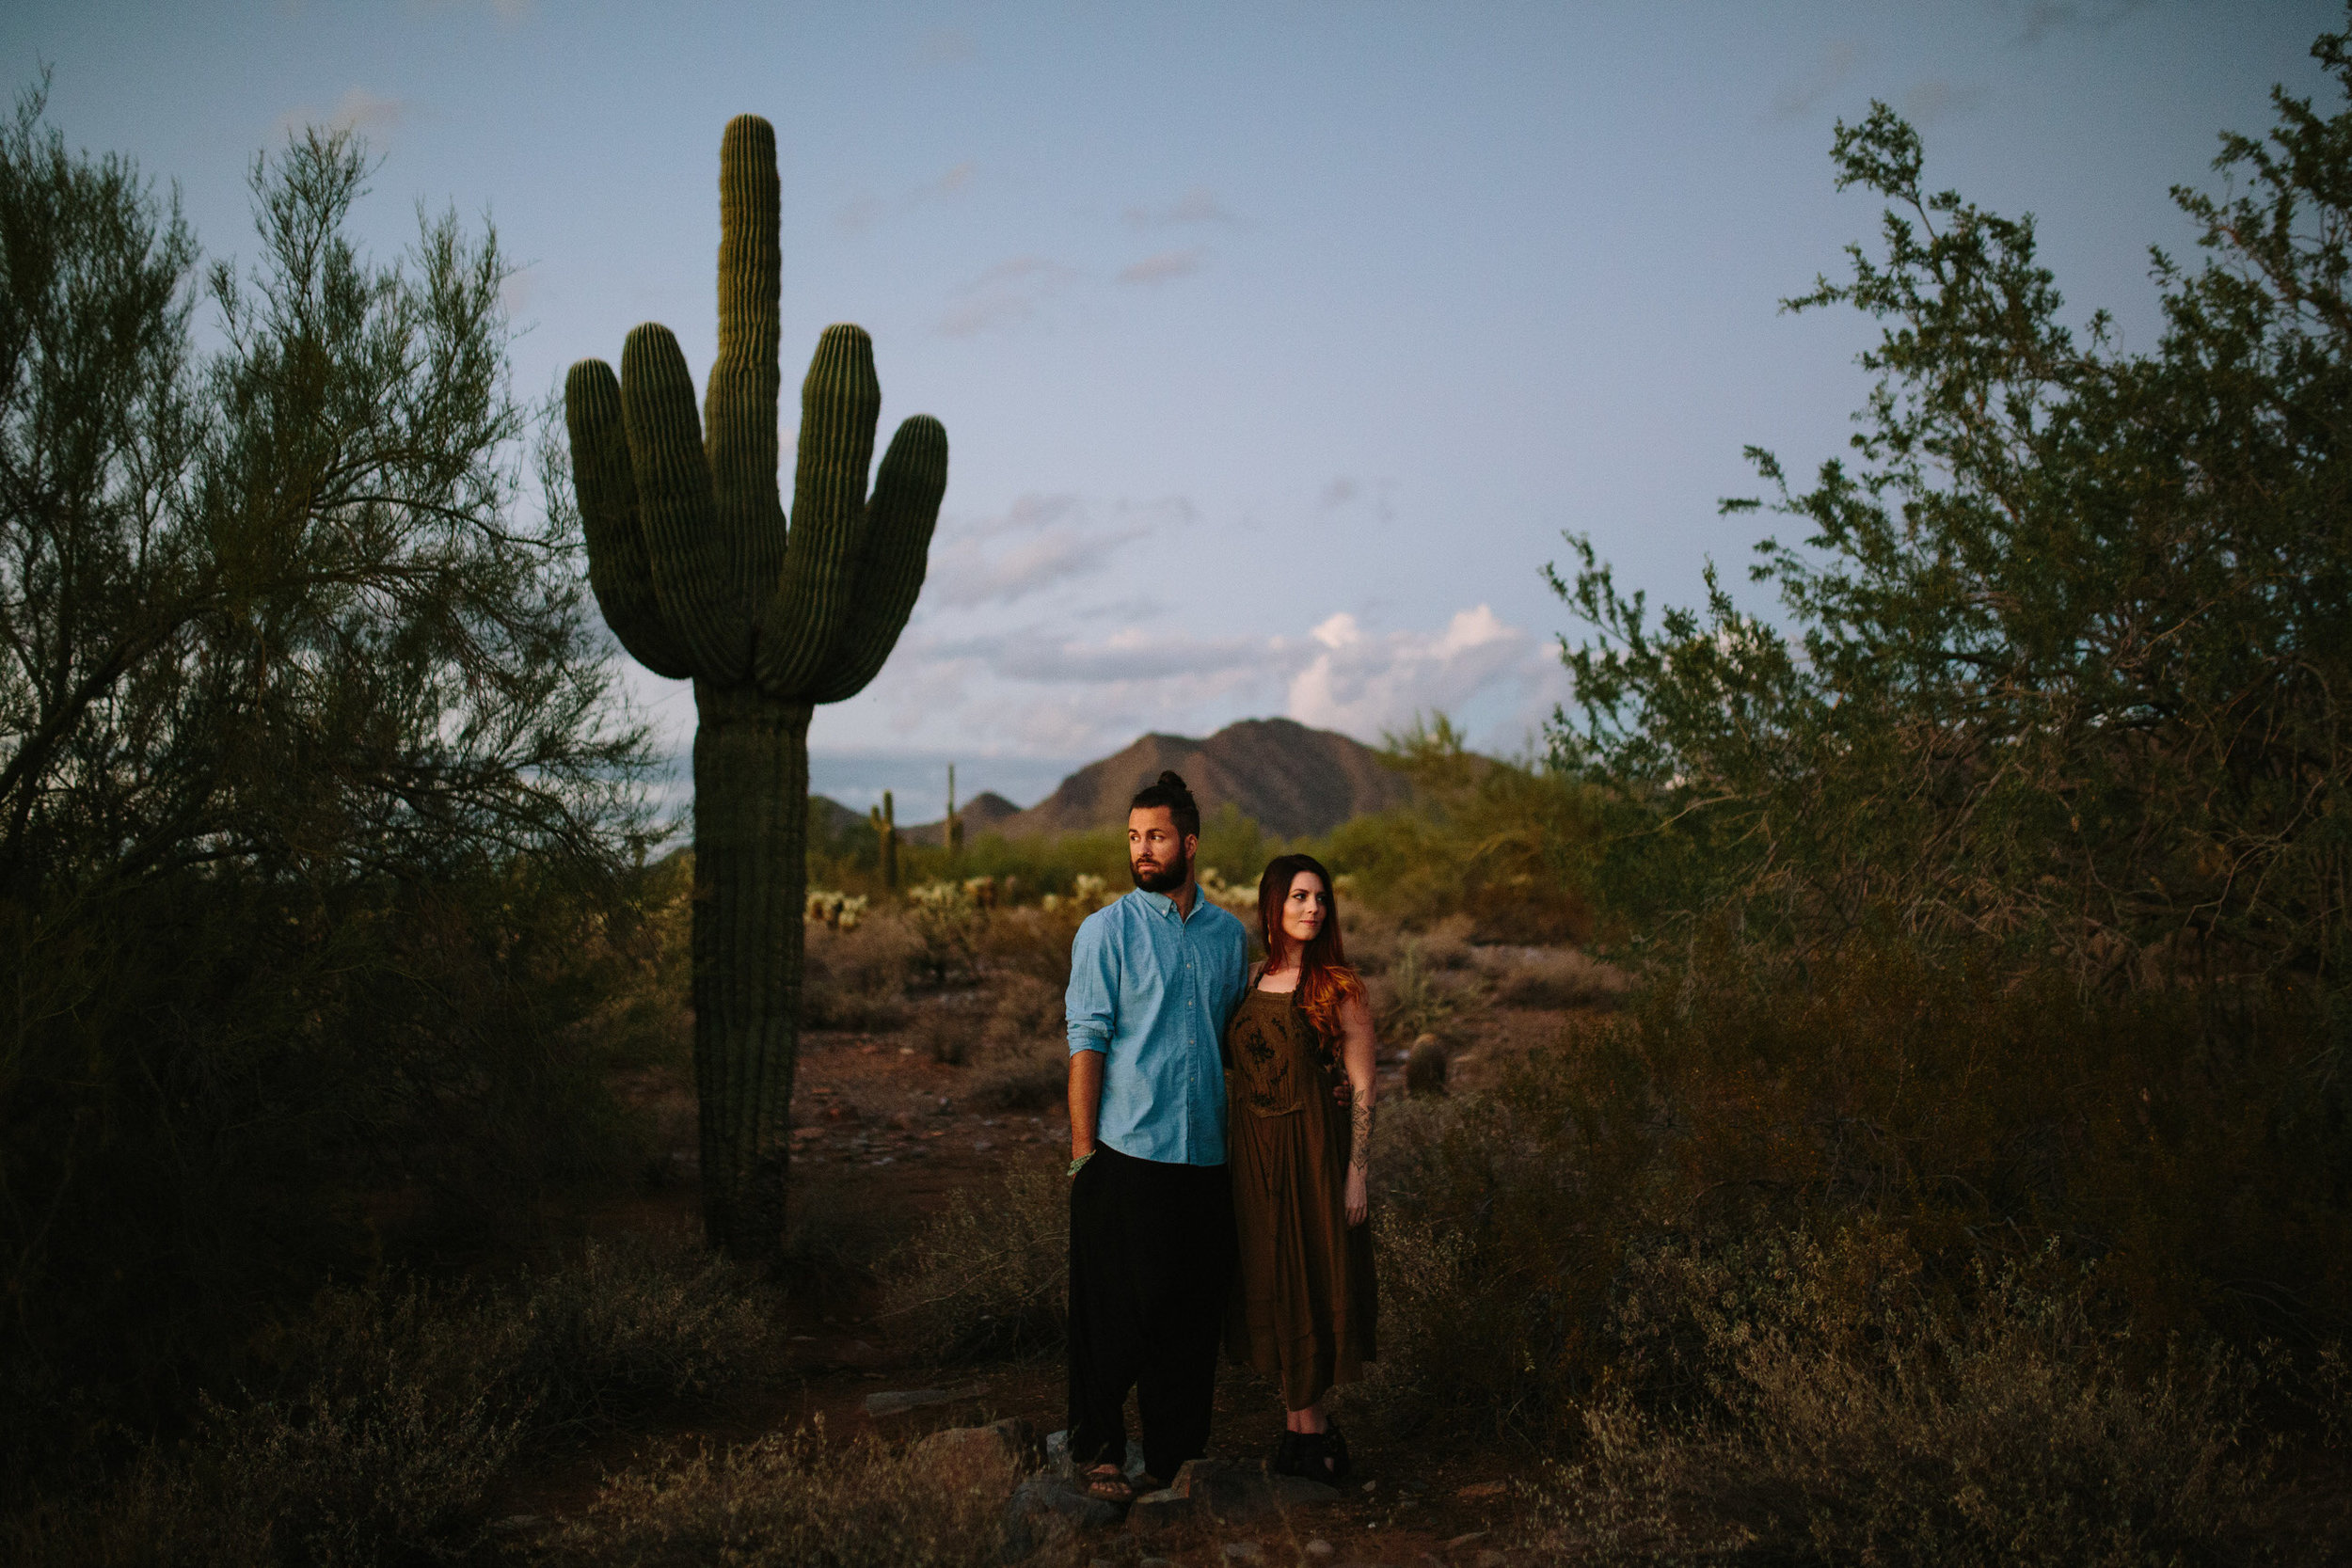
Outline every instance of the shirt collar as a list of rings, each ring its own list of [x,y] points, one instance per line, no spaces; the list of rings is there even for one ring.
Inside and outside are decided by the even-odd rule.
[[[1165,918],[1176,918],[1181,925],[1186,923],[1171,895],[1137,888],[1134,890],[1135,895],[1142,899],[1152,912]],[[1196,884],[1194,912],[1199,913],[1206,899]]]

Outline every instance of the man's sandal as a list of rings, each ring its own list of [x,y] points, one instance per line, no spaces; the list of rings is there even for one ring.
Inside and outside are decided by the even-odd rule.
[[[1132,1503],[1137,1495],[1136,1489],[1119,1465],[1106,1462],[1089,1468],[1082,1477],[1085,1491],[1089,1497],[1122,1506]]]

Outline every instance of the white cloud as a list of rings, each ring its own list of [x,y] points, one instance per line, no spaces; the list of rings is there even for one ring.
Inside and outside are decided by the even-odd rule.
[[[1201,223],[1232,223],[1238,220],[1223,205],[1215,192],[1204,186],[1195,185],[1170,206],[1155,210],[1140,206],[1128,207],[1121,215],[1129,226],[1138,229]]]
[[[1370,742],[1424,714],[1445,710],[1494,744],[1516,747],[1566,694],[1566,679],[1549,644],[1482,605],[1457,612],[1437,630],[1375,630],[1345,611],[1327,616],[1300,634],[1198,632],[1184,613],[1120,621],[1107,634],[1090,633],[1065,612],[1012,628],[950,607],[909,634],[878,681],[864,723],[899,742],[1083,759],[1115,751],[1148,730],[1205,735],[1240,717],[1279,713]]]
[[[1985,95],[1981,87],[1967,84],[1957,85],[1942,78],[1927,78],[1906,90],[1897,106],[1908,121],[1918,127],[1926,127],[1944,119],[1967,113],[1982,102]]]
[[[1143,504],[1121,502],[1103,510],[1089,506],[1073,495],[1029,495],[1020,496],[1001,516],[946,526],[935,546],[927,600],[954,610],[1012,602],[1057,584],[1095,575],[1107,567],[1120,546],[1148,536],[1163,523],[1188,521],[1194,513],[1189,501],[1181,496]]]
[[[968,337],[991,327],[1014,325],[1033,318],[1040,304],[1063,291],[1078,275],[1072,269],[1037,255],[1025,255],[996,263],[957,292],[956,299],[935,327],[940,334],[951,337]]]
[[[344,92],[333,107],[324,113],[310,105],[295,107],[279,118],[278,128],[281,134],[314,126],[321,129],[381,134],[399,126],[410,112],[405,101],[374,93],[364,87],[355,85]]]
[[[888,201],[869,191],[856,194],[834,209],[834,223],[844,231],[854,235],[866,233],[890,215],[910,213],[930,203],[953,198],[972,183],[980,170],[976,161],[966,160],[952,166],[937,177],[906,190],[894,201]]]
[[[1528,632],[1506,625],[1485,604],[1455,613],[1441,633],[1398,631],[1380,636],[1367,635],[1351,614],[1335,614],[1314,627],[1310,637],[1318,649],[1289,682],[1287,714],[1301,722],[1370,739],[1408,723],[1416,715],[1438,711],[1455,712],[1501,682],[1511,681],[1524,687],[1540,677],[1550,661],[1546,647]]]
[[[1782,119],[1797,119],[1808,114],[1848,76],[1860,57],[1860,50],[1851,41],[1835,40],[1825,46],[1820,64],[1800,80],[1787,85],[1773,97],[1772,114]]]
[[[1205,263],[1208,252],[1200,246],[1159,253],[1137,261],[1120,270],[1117,277],[1120,283],[1157,284],[1199,272]]]

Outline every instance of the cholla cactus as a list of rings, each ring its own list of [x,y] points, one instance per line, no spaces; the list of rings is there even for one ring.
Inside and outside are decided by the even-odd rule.
[[[845,931],[855,930],[870,900],[865,895],[853,895],[831,890],[810,889],[804,903],[804,923],[824,925],[829,927]]]
[[[699,420],[690,373],[673,334],[655,323],[629,332],[618,378],[602,360],[580,360],[565,381],[565,412],[593,589],[606,619],[628,652],[660,675],[692,679],[696,695],[693,986],[705,1224],[711,1242],[740,1257],[772,1257],[782,1241],[803,943],[808,725],[814,705],[850,698],[873,679],[894,646],[917,596],[947,471],[945,430],[926,415],[902,423],[866,490],[881,398],[867,334],[846,324],[824,331],[804,383],[789,530],[778,490],[779,195],[773,132],[764,119],[743,115],[727,124],[721,148],[718,351]]]

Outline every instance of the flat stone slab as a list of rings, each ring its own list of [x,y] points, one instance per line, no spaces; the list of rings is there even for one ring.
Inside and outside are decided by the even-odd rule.
[[[953,1389],[930,1389],[885,1391],[867,1395],[864,1402],[866,1413],[871,1418],[882,1418],[902,1413],[909,1410],[977,1398],[985,1393],[985,1386],[977,1384]]]
[[[1188,1517],[1197,1522],[1235,1527],[1286,1514],[1294,1509],[1335,1503],[1343,1496],[1337,1488],[1302,1477],[1271,1475],[1260,1468],[1238,1466],[1213,1460],[1194,1460],[1182,1466],[1168,1490],[1188,1504]]]

